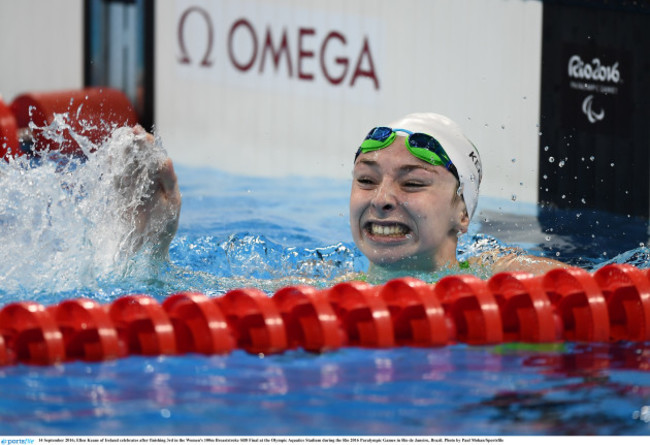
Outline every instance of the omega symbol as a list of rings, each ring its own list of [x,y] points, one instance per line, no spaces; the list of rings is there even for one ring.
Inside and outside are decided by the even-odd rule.
[[[196,12],[202,16],[207,26],[207,42],[206,49],[201,61],[200,65],[206,67],[211,66],[213,62],[209,60],[211,55],[214,37],[214,33],[210,16],[207,11],[199,7],[191,7],[184,11],[179,21],[177,33],[178,33],[178,40],[181,52],[181,56],[179,60],[180,64],[190,64],[191,60],[185,44],[184,30],[186,19],[191,13]]]

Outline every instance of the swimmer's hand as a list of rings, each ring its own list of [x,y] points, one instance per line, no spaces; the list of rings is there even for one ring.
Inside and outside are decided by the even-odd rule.
[[[566,268],[571,267],[567,264],[550,258],[541,257],[525,254],[523,250],[519,249],[505,249],[507,250],[489,251],[484,253],[478,257],[472,258],[469,262],[491,269],[491,274],[496,274],[502,272],[526,272],[535,275],[542,275],[551,270],[559,268]]]
[[[166,157],[148,165],[139,166],[136,168],[145,168],[148,179],[146,185],[133,209],[134,226],[131,243],[131,250],[137,250],[146,245],[155,257],[167,257],[170,244],[177,232],[181,206],[181,196],[177,179],[171,159]],[[156,142],[154,136],[138,125],[133,128],[135,149],[146,155],[148,153],[154,154]],[[123,188],[129,186],[129,179],[120,183],[123,192],[127,192]]]

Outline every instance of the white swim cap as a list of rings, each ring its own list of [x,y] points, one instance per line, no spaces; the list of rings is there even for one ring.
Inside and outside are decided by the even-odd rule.
[[[415,132],[425,133],[437,139],[458,171],[460,187],[470,219],[473,215],[477,205],[480,185],[482,178],[482,167],[479,152],[473,144],[462,132],[461,128],[454,122],[445,116],[433,113],[412,113],[390,124],[391,128],[400,128]]]

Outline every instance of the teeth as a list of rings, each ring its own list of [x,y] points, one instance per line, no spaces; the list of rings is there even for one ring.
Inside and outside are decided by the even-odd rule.
[[[388,236],[401,236],[406,234],[407,230],[404,226],[398,225],[390,225],[390,226],[375,224],[370,224],[370,232],[375,235]]]

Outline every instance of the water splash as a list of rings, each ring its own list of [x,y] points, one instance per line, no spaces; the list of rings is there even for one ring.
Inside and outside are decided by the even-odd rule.
[[[49,151],[44,143],[35,146],[36,157],[19,157],[0,163],[0,186],[3,191],[0,195],[0,243],[5,260],[0,265],[0,298],[23,299],[46,293],[69,291],[75,289],[100,289],[107,280],[121,279],[138,271],[148,256],[140,253],[150,248],[139,234],[139,223],[136,211],[152,193],[153,175],[167,156],[160,143],[147,145],[144,134],[136,134],[132,128],[117,128],[103,143],[96,145],[83,136],[71,132],[83,156],[73,157],[61,154],[60,149]],[[48,127],[38,129],[52,147],[60,147],[64,132],[71,130],[66,115],[58,115]]]
[[[644,246],[627,251],[615,256],[616,257],[597,265],[601,267],[608,264],[628,264],[636,267],[642,269],[650,268],[650,248]]]
[[[331,286],[334,280],[349,273],[366,271],[368,262],[353,244],[341,243],[320,247],[299,247],[282,245],[273,241],[262,235],[243,232],[238,232],[225,237],[182,235],[176,238],[172,246],[171,255],[175,260],[175,267],[184,270],[185,280],[182,284],[208,294],[220,294],[233,288],[256,287],[271,293],[283,286],[302,283],[320,287]]]

